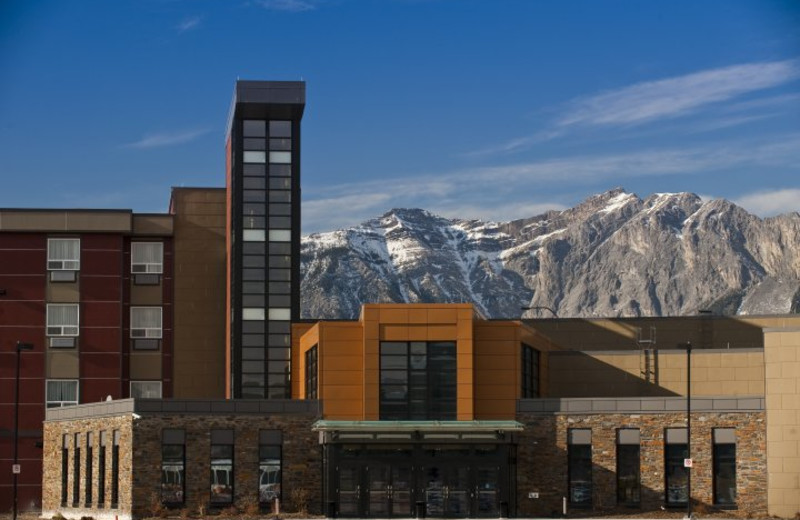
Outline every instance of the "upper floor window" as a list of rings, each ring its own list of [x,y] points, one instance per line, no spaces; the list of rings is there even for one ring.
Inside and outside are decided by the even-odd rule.
[[[163,243],[159,242],[131,242],[131,273],[152,274],[161,274],[163,271]]]
[[[56,239],[52,238],[48,240],[48,253],[47,251],[48,270],[54,271],[61,270],[65,270],[76,271],[80,269],[80,238],[74,238]]]
[[[540,382],[539,377],[540,355],[539,351],[523,343],[522,348],[522,357],[521,361],[522,365],[522,379],[521,398],[535,398],[540,396]]]
[[[131,338],[148,338],[157,339],[162,337],[162,307],[130,307],[131,318],[130,333]]]
[[[318,380],[317,371],[318,367],[317,363],[318,347],[315,345],[305,353],[306,360],[305,370],[306,390],[306,399],[317,399],[318,385]]]
[[[130,381],[130,397],[137,399],[160,399],[162,396],[162,381]]]
[[[46,332],[47,336],[68,336],[73,337],[79,335],[79,304],[47,304],[46,309]]]
[[[457,387],[456,380],[456,342],[381,342],[380,347],[380,368],[379,411],[381,420],[455,420]]]
[[[78,380],[46,380],[46,408],[60,407],[78,404]]]

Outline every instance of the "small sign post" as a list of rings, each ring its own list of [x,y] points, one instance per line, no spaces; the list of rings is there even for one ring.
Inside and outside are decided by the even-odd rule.
[[[684,459],[684,466],[685,468],[689,468],[693,467],[693,461],[691,458],[688,458]]]
[[[13,464],[12,467],[12,474],[20,474],[21,472],[21,465],[19,464]]]

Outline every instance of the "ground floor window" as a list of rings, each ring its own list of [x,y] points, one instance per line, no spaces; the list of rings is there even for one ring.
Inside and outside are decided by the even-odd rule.
[[[713,430],[713,458],[714,504],[724,506],[736,506],[736,455],[735,430],[731,428],[718,428]]]
[[[265,509],[272,508],[275,501],[281,499],[281,469],[282,447],[282,435],[280,430],[260,430],[259,435],[259,503],[261,507]]]
[[[619,429],[617,433],[617,500],[619,504],[633,506],[638,505],[640,501],[641,490],[640,483],[640,433],[638,429]]]
[[[81,451],[80,446],[80,433],[74,434],[73,463],[73,475],[72,498],[72,506],[77,508],[80,504],[80,454]]]
[[[119,471],[120,449],[120,430],[114,430],[112,434],[112,444],[111,489],[111,508],[118,508],[119,488]]]
[[[97,500],[98,506],[102,507],[105,502],[105,488],[106,478],[105,479],[106,466],[107,432],[101,431],[99,435],[98,469],[98,481],[97,479],[98,495]]]
[[[66,507],[68,500],[68,478],[69,456],[69,435],[65,434],[62,437],[62,446],[61,477],[61,505]]]
[[[666,432],[665,455],[665,502],[668,507],[681,507],[687,505],[688,497],[688,469],[684,465],[684,461],[688,456],[688,438],[686,428],[668,428]]]
[[[579,507],[591,507],[592,501],[592,465],[591,442],[591,429],[569,429],[568,434],[568,473],[569,501],[571,505]]]
[[[219,506],[225,506],[233,503],[234,483],[233,477],[234,447],[234,430],[230,429],[211,430],[210,485],[210,500],[212,505]]]
[[[161,491],[161,499],[163,504],[169,507],[174,507],[182,505],[185,499],[185,432],[181,429],[163,429],[162,434]]]

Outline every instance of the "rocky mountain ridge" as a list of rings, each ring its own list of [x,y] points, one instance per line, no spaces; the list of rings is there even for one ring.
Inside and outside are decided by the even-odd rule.
[[[691,315],[705,308],[719,314],[767,314],[800,311],[800,214],[793,213],[762,219],[723,199],[705,201],[691,193],[654,194],[643,199],[620,188],[593,196],[575,207],[519,220],[500,223],[438,217],[422,209],[395,209],[353,228],[303,237],[301,257],[303,318],[357,318],[363,302],[472,302],[487,318],[517,318],[523,306],[550,308],[560,317],[668,316]],[[525,316],[550,316],[540,309]]]

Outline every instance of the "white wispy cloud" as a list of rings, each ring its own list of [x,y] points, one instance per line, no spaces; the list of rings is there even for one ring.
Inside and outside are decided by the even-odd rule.
[[[800,211],[800,189],[791,188],[767,191],[760,191],[744,195],[734,200],[736,204],[744,208],[750,212],[763,217],[768,217],[790,212],[796,212]]]
[[[317,7],[316,3],[308,0],[255,0],[255,5],[271,10],[293,12],[300,12],[313,10]]]
[[[559,128],[577,125],[624,125],[639,124],[655,120],[685,115],[707,105],[732,99],[743,94],[774,87],[800,78],[800,62],[795,59],[781,61],[750,63],[708,70],[666,79],[635,84],[624,88],[573,101],[569,110],[555,123]]]
[[[621,88],[574,99],[566,103],[561,115],[547,125],[544,130],[465,154],[467,156],[478,156],[512,152],[529,148],[538,143],[561,137],[580,128],[617,127],[631,127],[648,123],[687,116],[723,102],[731,102],[742,96],[787,84],[800,78],[800,59],[749,63],[712,69],[654,81],[641,82]],[[730,105],[731,110],[751,110],[771,106],[795,106],[797,94],[786,94],[757,100],[739,101]]]
[[[307,231],[327,230],[354,225],[394,207],[422,207],[440,215],[467,218],[481,217],[491,220],[507,220],[532,216],[548,209],[563,209],[561,202],[537,189],[545,184],[551,190],[560,185],[600,184],[613,181],[615,185],[627,178],[672,175],[707,175],[735,168],[773,166],[800,169],[800,134],[791,134],[777,140],[765,141],[741,141],[676,149],[656,149],[616,154],[560,157],[551,159],[498,166],[467,169],[436,174],[409,176],[329,186],[317,189],[312,186],[304,189],[304,226]]]
[[[201,21],[201,17],[197,16],[187,18],[183,19],[177,26],[178,33],[182,33],[196,28],[200,26]]]
[[[200,129],[193,129],[170,132],[156,133],[146,135],[137,141],[123,145],[123,147],[128,148],[146,149],[153,148],[170,146],[182,144],[190,142],[211,131],[207,127]]]

